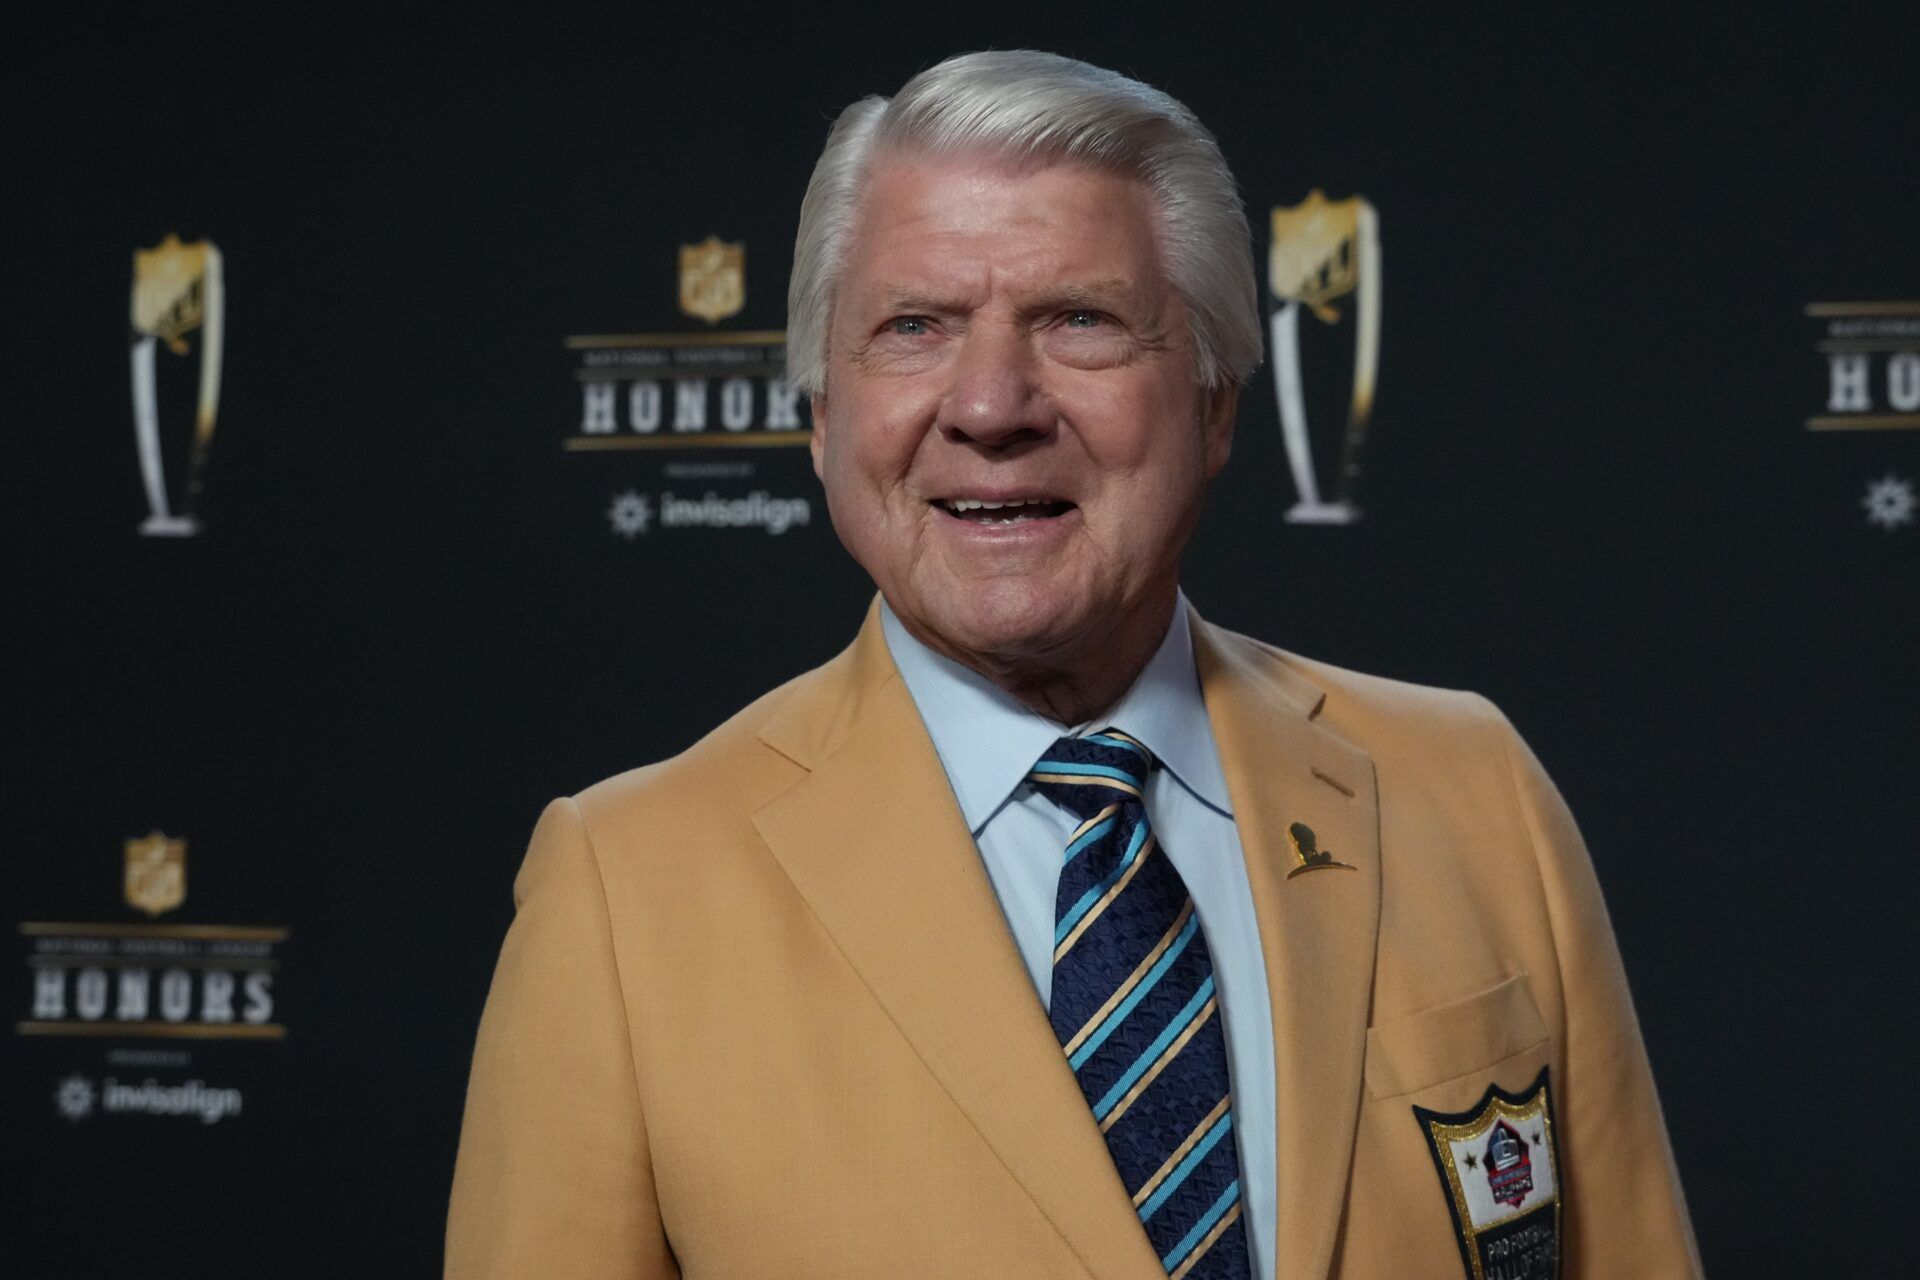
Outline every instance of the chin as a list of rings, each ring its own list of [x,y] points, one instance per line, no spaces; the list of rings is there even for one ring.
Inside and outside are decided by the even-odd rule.
[[[942,593],[923,614],[929,629],[959,650],[984,658],[1014,661],[1046,657],[1070,649],[1089,630],[1084,602],[1063,597],[1057,589],[1050,590],[1033,583],[1000,581]]]

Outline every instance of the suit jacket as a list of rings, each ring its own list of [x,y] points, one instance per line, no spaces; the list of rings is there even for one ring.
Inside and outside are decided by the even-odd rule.
[[[480,1027],[449,1212],[449,1277],[1088,1277],[1145,1280],[1164,1276],[1030,981],[934,751],[873,614],[849,651],[763,697],[679,757],[612,778],[546,809],[514,886],[516,907]],[[1485,1112],[1494,1086],[1519,1099],[1547,1072],[1559,1251],[1565,1277],[1693,1277],[1700,1266],[1621,965],[1589,858],[1560,796],[1500,713],[1480,697],[1357,676],[1193,620],[1196,658],[1246,857],[1269,981],[1277,1063],[1278,1273],[1283,1279],[1473,1277],[1476,1259],[1427,1122]],[[1346,868],[1303,865],[1288,828],[1299,822]]]

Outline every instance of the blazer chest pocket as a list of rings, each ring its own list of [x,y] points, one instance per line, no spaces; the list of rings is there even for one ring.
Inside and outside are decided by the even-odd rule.
[[[1549,1034],[1533,1000],[1525,974],[1516,974],[1485,990],[1454,1002],[1388,1021],[1368,1030],[1365,1075],[1368,1094],[1376,1099],[1403,1096],[1478,1071],[1545,1042]]]

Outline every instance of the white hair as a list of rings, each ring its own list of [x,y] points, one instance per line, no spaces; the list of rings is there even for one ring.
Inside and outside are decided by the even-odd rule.
[[[1215,139],[1190,110],[1166,93],[1118,73],[1047,52],[1020,50],[970,53],[951,58],[914,76],[892,100],[873,95],[848,106],[834,122],[802,202],[788,296],[788,377],[802,392],[819,393],[825,389],[829,333],[838,282],[869,178],[878,155],[983,152],[1013,160],[1070,161],[1134,176],[1153,194],[1160,214],[1160,247],[1170,283],[1186,303],[1199,381],[1209,389],[1244,383],[1259,362],[1262,348],[1250,232],[1235,182]]]

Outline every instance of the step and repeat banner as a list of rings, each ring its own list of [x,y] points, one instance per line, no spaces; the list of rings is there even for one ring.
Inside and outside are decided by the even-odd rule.
[[[1581,818],[1616,920],[1708,1267],[1720,1275],[1893,1274],[1906,1155],[1920,1139],[1907,1071],[1920,791],[1920,152],[1920,20],[1827,13],[1801,26],[1428,27],[1295,7],[1257,20],[959,16],[766,18],[624,6],[422,21],[301,4],[250,17],[204,9],[18,5],[4,14],[6,739],[0,915],[13,956],[4,1062],[7,1275],[167,1277],[435,1274],[471,1043],[532,821],[547,799],[681,749],[762,690],[832,655],[853,636],[871,589],[837,545],[808,459],[809,407],[786,380],[784,295],[799,195],[834,112],[966,48],[1040,46],[1125,70],[1179,96],[1218,132],[1251,213],[1270,342],[1188,569],[1188,593],[1209,618],[1340,665],[1489,694],[1527,734]]]

